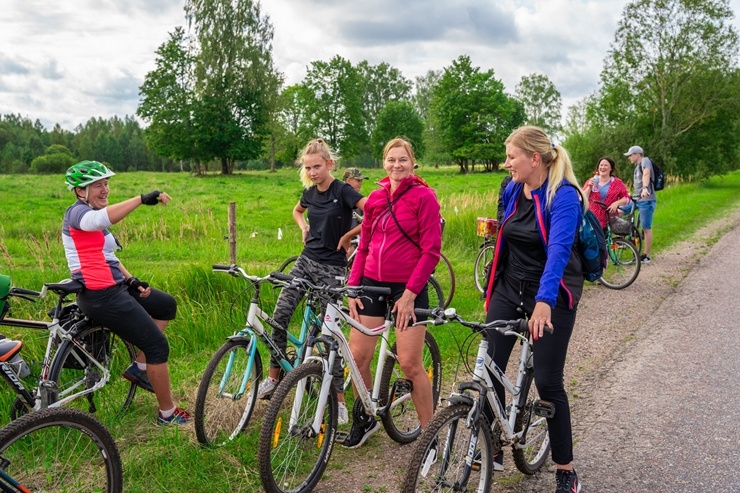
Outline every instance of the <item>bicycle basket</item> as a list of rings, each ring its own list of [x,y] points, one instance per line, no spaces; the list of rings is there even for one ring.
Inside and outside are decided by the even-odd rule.
[[[11,278],[6,275],[0,275],[0,319],[3,319],[7,313],[9,309],[9,305],[7,300],[11,285]]]
[[[610,216],[609,220],[611,232],[616,235],[629,235],[631,228],[631,222],[623,217],[615,216]]]

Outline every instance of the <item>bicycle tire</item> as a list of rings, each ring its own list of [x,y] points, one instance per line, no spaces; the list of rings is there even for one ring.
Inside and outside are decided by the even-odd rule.
[[[110,371],[110,379],[104,387],[96,391],[77,398],[66,405],[96,414],[98,419],[108,424],[118,419],[130,406],[136,391],[136,385],[122,377],[126,369],[135,362],[136,351],[133,345],[105,327],[97,325],[91,325],[80,330],[73,336],[74,340],[84,345],[88,351],[100,354],[93,354],[102,365]],[[71,341],[64,341],[52,359],[49,379],[55,382],[57,386],[55,401],[63,398],[71,392],[79,392],[84,388],[89,388],[101,377],[99,369],[90,363],[88,358],[77,353],[75,344]]]
[[[414,403],[409,394],[395,395],[393,399],[406,398],[403,402],[382,415],[382,421],[385,429],[390,438],[399,443],[403,444],[412,442],[420,435],[421,427]],[[432,387],[433,409],[436,409],[439,398],[441,385],[441,354],[437,343],[430,332],[426,332],[423,356],[424,366],[429,376]],[[394,384],[398,379],[403,377],[398,361],[394,356],[389,355],[386,359],[379,391],[379,406],[386,406]],[[392,353],[396,355],[396,345],[394,344],[391,349]]]
[[[490,274],[490,266],[493,260],[493,256],[495,251],[495,246],[492,244],[483,244],[476,258],[474,266],[474,279],[476,287],[480,293],[484,293],[487,288],[488,279]]]
[[[249,345],[257,342],[245,338],[229,340],[219,348],[209,362],[198,387],[194,416],[195,429],[198,442],[207,446],[217,446],[224,445],[238,436],[248,425],[256,404],[258,387],[262,376],[262,363],[258,352],[253,360],[244,394],[237,397],[246,373],[250,356]]]
[[[471,409],[470,404],[455,404],[440,410],[428,424],[412,454],[401,490],[402,493],[414,493],[454,491],[469,491],[486,492],[490,491],[493,472],[493,439],[490,426],[484,416],[480,417],[477,435],[473,444],[474,434],[472,428],[467,426],[467,418]],[[473,448],[480,460],[478,469],[466,465],[466,461],[469,448]],[[429,458],[430,450],[435,443],[436,460]]]
[[[285,273],[289,273],[296,261],[298,260],[299,256],[291,256],[283,262],[277,270],[278,272]]]
[[[331,456],[337,431],[338,406],[336,394],[331,388],[328,396],[319,433],[314,435],[309,426],[313,421],[320,396],[320,388],[323,375],[323,364],[318,361],[311,361],[297,367],[286,375],[273,394],[263,420],[260,432],[257,458],[262,486],[267,493],[298,493],[311,491],[321,478]],[[304,391],[298,412],[296,424],[288,429],[296,396],[296,391],[300,388]]]
[[[442,289],[442,292],[445,294],[443,308],[447,308],[451,303],[455,293],[456,285],[456,278],[451,264],[448,258],[444,254],[440,253],[440,260],[435,269],[433,274]]]
[[[612,289],[624,289],[633,283],[638,276],[641,268],[640,255],[634,244],[621,238],[613,238],[608,245],[609,249],[607,266],[600,279],[602,284],[606,287]]]
[[[534,376],[534,369],[530,366],[526,372],[517,404],[520,410],[515,423],[514,431],[519,432],[528,426],[525,445],[513,445],[513,454],[515,465],[520,472],[529,475],[535,474],[546,462],[550,449],[550,445],[547,420],[534,414],[533,409],[534,405],[539,399],[536,388],[533,384]]]
[[[105,427],[92,416],[76,409],[64,408],[47,408],[18,418],[0,430],[0,455],[6,460],[4,471],[30,491],[62,491],[119,493],[123,491],[123,473],[119,453],[113,438]]]
[[[442,288],[439,283],[434,276],[430,276],[427,283],[427,289],[429,301],[429,308],[445,308],[445,299]]]

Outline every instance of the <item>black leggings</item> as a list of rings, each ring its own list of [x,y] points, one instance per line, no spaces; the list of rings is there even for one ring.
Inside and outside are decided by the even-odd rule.
[[[541,400],[553,402],[555,409],[555,416],[548,420],[548,428],[552,449],[552,458],[555,463],[562,465],[569,464],[573,459],[573,451],[570,408],[563,380],[564,367],[568,345],[575,322],[576,311],[556,305],[551,314],[551,319],[554,330],[552,334],[544,333],[543,337],[533,343],[535,378],[535,384]],[[497,283],[485,321],[518,319],[523,317],[523,312],[530,316],[535,305],[536,285],[526,284],[518,285],[503,279]],[[514,337],[503,335],[492,329],[488,334],[489,347],[488,351],[497,365],[505,371],[516,340]],[[494,379],[494,387],[501,402],[505,405],[503,386]]]
[[[153,320],[173,320],[176,314],[176,300],[170,295],[162,291],[152,288],[149,296],[145,298],[130,294],[126,286],[121,284],[102,290],[83,290],[77,297],[78,304],[83,313],[96,322],[106,327],[141,350],[145,354],[147,364],[159,364],[168,362],[169,348],[167,339]]]

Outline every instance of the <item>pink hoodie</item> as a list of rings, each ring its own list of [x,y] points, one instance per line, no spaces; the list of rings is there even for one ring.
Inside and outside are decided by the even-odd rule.
[[[441,238],[440,207],[435,193],[424,180],[414,174],[403,180],[390,197],[390,180],[387,176],[378,183],[382,188],[370,193],[364,207],[364,214],[358,249],[350,274],[348,285],[360,285],[363,276],[382,282],[397,282],[406,283],[406,288],[417,295],[427,283],[440,258]],[[418,246],[409,241],[399,229],[388,208],[389,197],[393,204],[393,212],[404,231]]]

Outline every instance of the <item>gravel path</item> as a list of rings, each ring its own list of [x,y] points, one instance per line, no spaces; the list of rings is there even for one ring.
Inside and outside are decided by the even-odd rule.
[[[703,228],[692,237],[653,257],[653,263],[643,266],[636,283],[620,292],[594,285],[587,288],[582,299],[566,366],[566,381],[573,411],[576,464],[586,492],[614,492],[740,491],[738,467],[738,407],[732,398],[737,396],[736,385],[727,384],[722,392],[714,391],[716,383],[733,382],[739,373],[737,338],[717,348],[711,343],[729,331],[726,321],[740,319],[736,300],[717,302],[715,296],[723,295],[727,298],[740,290],[737,278],[740,262],[736,247],[740,239],[740,208]],[[344,461],[339,469],[331,469],[314,491],[318,492],[397,492],[413,444],[399,447],[384,436],[349,454],[336,450],[331,462]],[[516,493],[546,492],[554,490],[553,466],[530,478],[516,472],[507,450],[506,471],[497,477],[492,491]],[[707,319],[718,324],[704,339],[681,337]],[[727,317],[728,306],[735,310],[734,315]],[[694,339],[703,339],[700,347]]]

